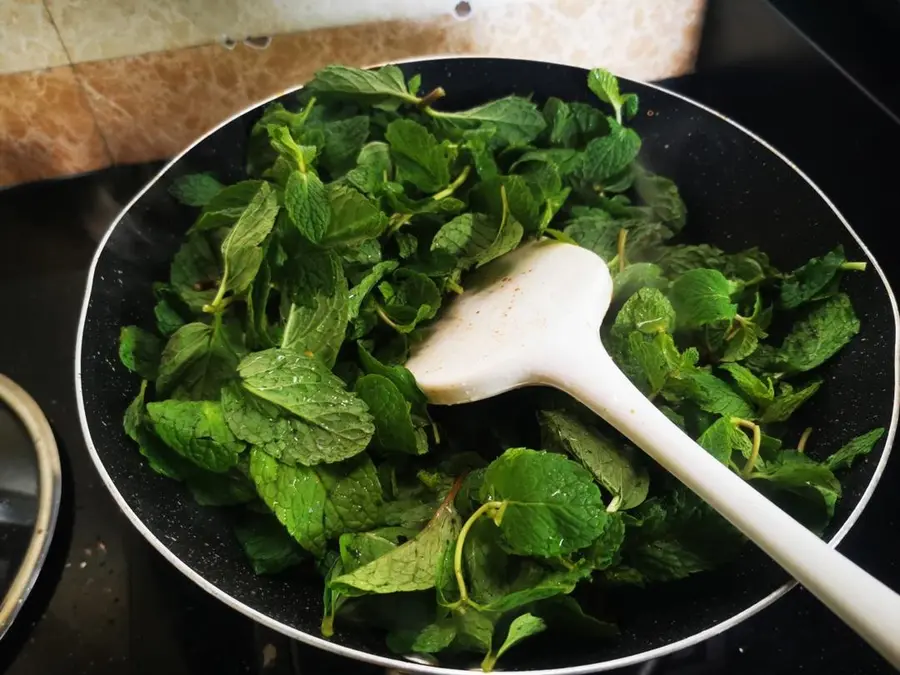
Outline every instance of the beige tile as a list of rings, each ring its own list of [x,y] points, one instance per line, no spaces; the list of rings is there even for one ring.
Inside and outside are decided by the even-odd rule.
[[[68,64],[67,56],[59,37],[41,0],[0,0],[0,74],[40,69]]]
[[[69,66],[34,72],[0,75],[0,186],[90,171],[110,165],[110,160],[96,126],[92,114]]]
[[[355,25],[378,21],[411,20],[452,15],[457,0],[392,0],[388,2],[369,0],[342,0],[336,3],[312,0],[46,0],[73,63],[143,54],[219,42],[227,38],[239,41],[246,37],[283,34],[346,25]],[[475,4],[487,8],[513,4],[519,0],[476,0]]]
[[[401,23],[389,22],[370,26],[320,30],[274,38],[268,48],[260,50],[239,45],[232,51],[216,45],[118,59],[77,64],[75,68],[115,161],[119,163],[139,162],[171,156],[225,118],[261,99],[303,83],[321,66],[334,62],[361,65],[446,50],[443,28],[423,23]],[[465,39],[456,37],[455,42],[465,48]]]

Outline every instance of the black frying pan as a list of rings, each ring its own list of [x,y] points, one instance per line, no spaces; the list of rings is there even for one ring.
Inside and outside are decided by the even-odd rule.
[[[279,577],[259,577],[253,574],[232,534],[229,510],[198,507],[183,487],[151,472],[122,431],[121,421],[126,407],[136,394],[137,380],[117,362],[119,328],[127,323],[153,327],[152,281],[167,278],[169,264],[195,214],[169,197],[167,187],[177,176],[210,170],[226,182],[241,180],[248,133],[264,107],[260,104],[218,127],[170,163],[126,208],[108,231],[90,271],[76,354],[76,383],[82,423],[89,450],[103,479],[127,516],[155,547],[193,581],[237,610],[291,637],[348,656],[417,672],[452,672],[396,660],[386,649],[380,636],[359,632],[338,632],[331,641],[319,637],[322,581],[312,570]],[[792,421],[796,435],[807,425],[815,425],[818,447],[837,447],[846,439],[880,425],[890,429],[884,441],[842,481],[845,491],[827,536],[836,545],[860,515],[885,466],[897,423],[898,314],[895,300],[876,261],[824,195],[781,154],[728,119],[693,102],[650,85],[629,82],[622,88],[639,93],[642,112],[632,125],[643,138],[642,163],[677,182],[690,213],[687,237],[733,251],[757,245],[769,252],[776,267],[790,269],[840,243],[851,259],[870,260],[870,273],[849,276],[845,285],[863,324],[859,337],[824,368],[827,387]],[[785,593],[792,586],[786,574],[749,546],[740,560],[729,567],[644,591],[623,589],[616,603],[623,634],[618,642],[553,648],[539,640],[512,652],[504,668],[571,674],[613,669],[683,648],[740,622]],[[510,93],[588,101],[584,69],[516,60],[453,58],[404,63],[407,77],[419,72],[428,86],[443,85],[448,91],[445,106],[464,108]]]

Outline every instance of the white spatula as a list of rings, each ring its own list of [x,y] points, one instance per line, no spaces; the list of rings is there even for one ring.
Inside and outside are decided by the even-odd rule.
[[[620,371],[602,346],[598,331],[611,300],[613,285],[606,263],[590,251],[571,245],[544,241],[528,244],[486,266],[451,305],[407,363],[431,403],[456,404],[481,400],[527,385],[549,385],[568,393],[600,415],[719,512],[841,618],[894,666],[900,669],[900,597],[806,529],[703,449],[665,416]]]

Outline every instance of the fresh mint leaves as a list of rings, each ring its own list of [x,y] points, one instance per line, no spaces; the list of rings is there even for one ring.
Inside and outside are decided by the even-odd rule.
[[[153,285],[152,324],[121,328],[119,359],[142,383],[125,413],[124,430],[154,473],[179,481],[201,506],[230,508],[238,542],[256,573],[288,575],[318,571],[324,581],[322,634],[350,630],[353,619],[386,631],[390,650],[442,660],[449,652],[491,671],[516,645],[547,629],[608,641],[619,633],[614,623],[587,614],[579,603],[609,586],[667,583],[726,564],[739,554],[744,538],[709,507],[665,475],[606,423],[566,396],[533,389],[458,410],[431,408],[404,363],[428,326],[457,295],[467,293],[470,272],[543,235],[577,244],[605,258],[613,278],[613,298],[600,336],[615,362],[643,393],[713,456],[818,532],[827,524],[841,495],[838,474],[872,451],[885,430],[864,432],[838,449],[821,447],[815,430],[799,433],[796,415],[814,420],[826,376],[816,372],[855,336],[861,325],[841,285],[845,275],[864,273],[866,263],[849,261],[840,246],[784,274],[757,248],[729,252],[704,243],[683,243],[688,209],[674,182],[643,165],[641,138],[629,125],[639,101],[607,70],[589,72],[584,102],[511,95],[458,111],[444,90],[392,66],[370,71],[335,65],[320,70],[298,96],[298,106],[276,102],[265,109],[249,134],[246,179],[227,185],[207,173],[180,176],[169,186],[179,214],[197,211],[165,279]]]

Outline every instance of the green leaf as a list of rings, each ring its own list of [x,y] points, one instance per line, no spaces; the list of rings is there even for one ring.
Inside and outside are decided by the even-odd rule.
[[[342,381],[317,359],[289,350],[271,349],[249,355],[237,367],[244,389],[259,398],[295,414],[309,430],[305,435],[313,444],[306,450],[314,457],[331,458],[350,457],[364,450],[374,434],[373,420],[365,404],[359,397],[345,389]],[[290,427],[295,433],[299,426],[295,424]],[[263,433],[261,429],[256,429],[255,433]]]
[[[717,415],[736,417],[746,419],[752,419],[755,415],[752,406],[725,382],[706,370],[694,368],[686,371],[680,378],[670,379],[664,392],[692,400],[701,409]]]
[[[516,554],[549,557],[566,554],[589,545],[602,532],[607,515],[599,489],[588,471],[558,454],[539,452],[522,448],[508,450],[486,469],[480,495],[482,502],[504,502],[501,514],[496,517],[509,549]]]
[[[389,379],[381,375],[370,374],[362,377],[356,382],[356,392],[367,405],[374,418],[375,432],[374,440],[382,449],[413,455],[420,455],[426,453],[428,449],[427,439],[423,429],[415,427],[410,415],[410,405],[395,384]]]
[[[635,263],[627,266],[613,278],[614,287],[613,294],[613,299],[619,301],[628,299],[642,288],[650,288],[665,289],[668,285],[668,281],[662,277],[662,271],[660,267],[652,263]]]
[[[758,348],[759,340],[767,337],[766,333],[754,322],[750,320],[739,318],[736,327],[726,339],[725,348],[721,361],[732,362],[746,359]]]
[[[381,375],[392,381],[403,396],[412,406],[412,413],[427,418],[427,399],[418,387],[412,373],[403,366],[387,366],[373,357],[361,343],[358,347],[360,363],[367,373]]]
[[[264,255],[261,245],[272,229],[279,209],[275,193],[267,183],[261,183],[258,191],[223,241],[221,246],[222,258],[224,262],[223,274],[218,297],[229,291],[239,295],[248,289],[259,269]]]
[[[645,288],[638,291],[628,299],[619,311],[611,330],[611,335],[616,339],[625,339],[629,333],[636,330],[649,335],[672,331],[675,324],[676,314],[671,302],[656,288]]]
[[[206,203],[200,215],[190,229],[188,233],[208,231],[231,226],[236,222],[258,191],[261,184],[259,180],[245,180],[229,186],[225,187]]]
[[[510,170],[514,171],[523,164],[532,163],[539,163],[548,164],[556,168],[561,177],[565,178],[578,170],[582,160],[582,153],[577,150],[566,148],[556,148],[553,149],[529,150],[513,163]]]
[[[614,353],[614,357],[627,374],[647,396],[654,397],[662,391],[671,378],[680,378],[694,369],[697,359],[696,350],[690,349],[681,354],[674,343],[672,336],[666,333],[657,333],[651,337],[639,331],[632,331],[628,336],[624,354],[619,347]]]
[[[185,480],[195,501],[202,506],[231,506],[250,503],[257,499],[257,495],[254,485],[242,472],[240,466],[225,473],[216,473],[200,470],[192,470],[186,474]]]
[[[829,470],[834,471],[841,469],[849,469],[852,465],[856,458],[869,454],[875,445],[885,433],[884,428],[876,428],[866,433],[856,437],[850,441],[827,459],[824,464]]]
[[[199,173],[178,177],[169,187],[169,193],[182,204],[199,207],[208,204],[225,186],[209,174]]]
[[[621,124],[623,117],[623,108],[627,117],[631,118],[637,113],[638,101],[636,94],[621,94],[617,78],[608,71],[600,68],[595,68],[588,73],[588,87],[596,96],[613,107],[617,121]]]
[[[771,378],[766,378],[765,382],[752,373],[750,370],[739,364],[735,363],[724,363],[719,367],[730,374],[741,391],[751,400],[758,405],[765,407],[772,403],[775,395],[774,388]]]
[[[369,143],[362,147],[357,157],[357,166],[347,172],[346,178],[351,185],[360,191],[369,195],[377,194],[394,173],[388,144],[380,141]]]
[[[314,243],[319,243],[325,236],[329,229],[331,213],[327,192],[324,185],[318,176],[312,171],[303,172],[296,170],[289,174],[284,190],[284,204],[291,221],[308,240]]]
[[[817,392],[822,384],[822,380],[815,380],[799,390],[795,390],[784,382],[782,386],[782,391],[765,410],[760,420],[763,424],[785,421],[793,415],[800,406]]]
[[[653,215],[675,232],[679,232],[684,228],[686,221],[686,207],[674,182],[665,177],[645,172],[640,172],[635,181],[634,187],[638,196],[643,203],[650,207]]]
[[[123,364],[130,370],[138,374],[141,378],[152,381],[156,379],[158,369],[161,356],[162,346],[158,337],[136,326],[125,326],[120,330],[119,351],[119,357]]]
[[[177,330],[169,340],[162,352],[156,384],[157,395],[162,398],[169,397],[181,399],[213,400],[218,398],[221,387],[225,381],[234,375],[238,362],[245,352],[237,326],[230,323],[224,323],[218,314],[212,326],[201,323],[189,323]]]
[[[401,333],[408,333],[415,329],[421,322],[434,318],[441,306],[441,293],[433,281],[427,276],[423,274],[406,270],[398,270],[394,276],[395,281],[399,278],[399,283],[390,287],[393,292],[385,299],[384,311],[391,323],[392,328]]]
[[[350,319],[355,319],[359,314],[363,302],[370,293],[386,275],[394,271],[400,264],[396,261],[391,260],[379,262],[375,264],[356,286],[349,290],[348,313]]]
[[[160,283],[154,285],[154,294],[157,301],[154,307],[154,314],[158,332],[165,337],[169,337],[179,328],[187,323],[190,316],[190,310],[172,286]]]
[[[196,470],[195,465],[185,459],[165,445],[153,430],[150,420],[146,413],[145,397],[147,381],[143,380],[139,393],[126,410],[123,427],[127,435],[138,444],[140,453],[146,458],[151,469],[163,476],[176,480],[182,480]]]
[[[598,570],[606,569],[616,562],[620,556],[620,550],[624,542],[626,533],[624,521],[621,515],[613,513],[607,518],[606,525],[602,533],[584,553],[584,557],[590,564],[591,569]]]
[[[260,574],[277,574],[304,561],[305,557],[304,553],[279,522],[271,516],[254,513],[246,513],[235,526],[235,534],[255,573]]]
[[[393,65],[385,66],[377,70],[365,70],[337,65],[329,65],[317,71],[313,79],[304,88],[317,96],[334,96],[362,102],[386,109],[394,109],[401,103],[418,103],[419,99],[409,92],[400,69]]]
[[[250,454],[250,474],[262,499],[295,540],[305,549],[317,556],[322,556],[328,541],[346,532],[366,531],[378,524],[382,502],[382,490],[375,467],[368,456],[362,455],[341,463],[309,467],[283,464],[259,448],[253,447]]]
[[[315,355],[329,366],[333,365],[345,337],[349,315],[349,291],[340,260],[335,253],[328,251],[309,251],[300,259],[289,260],[285,266],[286,275],[281,288],[283,302],[282,311],[284,326],[281,342],[282,348]]]
[[[785,339],[778,351],[776,356],[779,366],[784,372],[795,373],[808,371],[817,367],[833,356],[859,332],[860,323],[853,310],[849,297],[844,294],[838,294],[817,305],[807,316],[795,323],[790,333]]]
[[[173,258],[171,269],[171,283],[178,295],[191,311],[197,313],[201,312],[204,306],[211,303],[216,294],[216,289],[222,276],[222,272],[218,255],[205,235],[198,233],[187,237]]]
[[[448,145],[440,143],[423,125],[409,119],[399,119],[390,123],[384,135],[390,145],[391,155],[396,167],[397,181],[410,183],[423,192],[428,193],[439,192],[450,183],[450,169],[451,153]]]
[[[470,129],[476,127],[488,127],[495,129],[495,138],[505,145],[516,146],[525,146],[532,142],[545,128],[546,122],[534,103],[524,98],[516,96],[508,96],[465,111],[451,112],[428,110],[433,116],[450,122],[464,129]]]
[[[736,449],[745,457],[749,457],[752,450],[752,443],[746,434],[734,423],[730,417],[721,417],[703,432],[696,442],[700,445],[723,464],[729,464],[732,458],[732,454]]]
[[[752,483],[764,482],[775,489],[789,492],[821,506],[827,517],[811,524],[823,526],[833,514],[835,505],[841,494],[840,484],[826,465],[818,463],[801,453],[793,451],[782,451],[775,460],[756,467],[750,476]]]
[[[236,466],[241,453],[246,449],[245,444],[237,439],[226,424],[221,405],[213,401],[184,401],[169,400],[147,404],[147,411],[155,432],[168,446],[198,466],[213,472],[223,473]]]
[[[641,139],[633,130],[614,124],[608,135],[591,140],[584,150],[578,170],[578,175],[584,182],[592,184],[603,184],[627,168],[638,156],[641,146]]]
[[[345,173],[357,163],[357,159],[368,138],[370,129],[370,118],[365,115],[358,115],[342,119],[336,120],[325,123],[322,128],[324,135],[324,147],[321,154],[321,165],[333,176],[338,176]]]
[[[510,625],[506,638],[496,652],[489,653],[482,662],[482,671],[491,672],[497,660],[512,647],[526,639],[545,630],[547,626],[543,619],[528,613],[514,619]]]
[[[541,427],[542,445],[547,449],[566,452],[578,460],[614,498],[608,510],[626,510],[634,507],[645,501],[649,488],[649,478],[645,468],[639,464],[632,448],[617,444],[594,428],[586,426],[572,414],[561,411],[544,410],[538,414]]]
[[[803,304],[828,297],[836,293],[841,275],[844,269],[865,270],[865,263],[848,265],[842,246],[838,246],[832,251],[821,257],[815,257],[786,276],[782,281],[780,293],[780,305],[786,309],[794,309]]]
[[[318,243],[326,247],[342,246],[347,247],[355,246],[382,234],[388,222],[387,216],[372,202],[354,189],[337,184],[330,184],[328,188],[328,197],[331,209],[331,216],[327,232]]]
[[[733,284],[718,271],[709,269],[694,269],[686,272],[671,284],[670,298],[676,314],[679,327],[694,328],[719,321],[730,320],[736,316],[738,306],[730,301],[730,296],[734,289]]]
[[[434,588],[438,563],[447,545],[458,536],[461,524],[458,516],[451,502],[441,506],[430,522],[416,537],[357,569],[331,580],[331,587],[339,589],[352,589],[372,593],[385,593],[406,592]]]
[[[387,639],[387,645],[394,652],[401,655],[407,655],[421,653],[429,654],[439,652],[450,646],[457,634],[456,626],[451,619],[445,619],[428,624],[420,629],[411,629],[395,631],[388,634]]]

